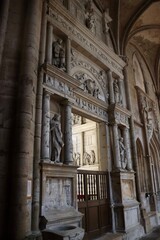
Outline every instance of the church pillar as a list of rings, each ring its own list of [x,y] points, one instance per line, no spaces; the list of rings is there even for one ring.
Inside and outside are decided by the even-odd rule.
[[[71,55],[71,39],[69,38],[67,38],[67,51],[66,62],[66,66],[67,72],[70,76],[70,69]]]
[[[124,143],[126,151],[127,164],[127,168],[128,170],[132,170],[132,166],[131,157],[130,151],[129,136],[129,131],[127,127],[126,126],[123,130]]]
[[[113,134],[114,150],[114,167],[117,169],[121,169],[120,155],[119,144],[118,128],[117,124],[114,124],[112,128],[113,128]]]
[[[1,63],[3,51],[4,44],[6,32],[8,18],[9,6],[9,4],[10,0],[2,0],[0,11],[1,20],[0,23],[0,34],[1,38],[0,45],[0,65],[1,67]]]
[[[114,97],[113,82],[112,71],[110,70],[106,73],[108,74],[109,84],[109,94],[110,104],[113,104],[114,102]]]
[[[111,159],[111,152],[110,137],[109,130],[110,130],[107,123],[105,124],[106,126],[106,135],[107,149],[107,154],[108,164],[107,168],[108,166],[108,171],[111,171],[112,167],[110,166],[112,166]]]
[[[39,165],[41,157],[41,144],[42,124],[42,107],[43,91],[43,87],[42,82],[43,84],[44,73],[41,67],[40,67],[38,74],[37,92],[36,99],[35,127],[34,148],[34,152],[33,173],[33,179],[32,194],[33,192],[32,201],[32,208],[31,225],[31,229],[33,233],[39,233],[39,226],[40,206],[40,172]],[[45,60],[46,39],[47,24],[46,13],[47,8],[47,4],[45,1],[43,4],[42,22],[41,29],[40,54],[39,55],[39,65],[42,66]]]
[[[73,156],[73,151],[72,134],[72,103],[70,103],[67,99],[64,103],[63,101],[64,107],[64,112],[65,116],[64,117],[65,119],[64,126],[65,124],[64,129],[64,164],[71,165],[73,164],[73,159],[72,154]]]
[[[47,45],[46,43],[47,48],[46,55],[46,59],[47,63],[52,64],[52,48],[53,34],[53,27],[51,23],[49,22],[48,21],[47,28]]]
[[[30,206],[27,200],[27,187],[32,186],[33,180],[33,166],[34,144],[35,115],[34,109],[35,109],[37,86],[37,75],[39,51],[40,34],[41,24],[42,1],[36,0],[31,1],[27,1],[26,11],[24,24],[24,33],[22,41],[23,45],[22,46],[20,68],[19,80],[18,84],[16,112],[15,119],[15,126],[13,136],[15,136],[13,145],[12,150],[12,158],[10,162],[13,165],[9,168],[11,169],[10,180],[10,193],[12,197],[9,200],[9,204],[8,215],[10,216],[9,221],[8,231],[5,238],[17,240],[21,240],[25,238],[27,233],[31,230],[30,227],[30,217],[29,210]],[[31,196],[32,198],[32,191],[30,191]],[[16,2],[19,4],[20,0]]]
[[[44,91],[43,102],[43,112],[42,117],[43,115],[42,120],[42,160],[49,160],[50,158],[50,97],[49,93],[45,92]]]

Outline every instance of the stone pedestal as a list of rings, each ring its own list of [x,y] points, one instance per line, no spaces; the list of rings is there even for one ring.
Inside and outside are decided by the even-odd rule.
[[[52,162],[41,162],[42,182],[42,201],[41,218],[46,221],[46,226],[44,226],[42,230],[46,227],[46,229],[52,230],[55,228],[62,226],[70,226],[70,225],[78,227],[81,225],[82,215],[77,209],[77,167],[73,166],[65,165],[61,164],[63,163],[55,164]]]
[[[136,239],[136,238],[135,234],[133,238],[130,235],[130,231],[131,233],[134,228],[134,230],[138,227],[139,229],[137,233],[137,230],[135,231],[137,236],[142,236],[143,232],[143,228],[140,225],[139,207],[139,203],[136,199],[135,182],[134,172],[123,171],[120,172],[112,172],[111,175],[112,180],[113,196],[114,217],[115,219],[115,227],[116,231],[123,232],[127,233],[130,237],[129,239]]]

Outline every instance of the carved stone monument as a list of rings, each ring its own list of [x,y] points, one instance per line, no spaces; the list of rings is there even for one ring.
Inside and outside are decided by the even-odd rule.
[[[77,199],[76,193],[77,189],[76,181],[77,173],[77,166],[62,165],[49,163],[43,162],[45,163],[41,163],[42,179],[42,199],[41,220],[46,223],[43,225],[42,232],[44,240],[48,240],[49,237],[53,239],[62,239],[68,240],[72,239],[74,240],[78,239],[82,239],[84,235],[84,231],[81,227],[80,229],[82,217],[83,216],[77,209],[77,203],[76,199]]]

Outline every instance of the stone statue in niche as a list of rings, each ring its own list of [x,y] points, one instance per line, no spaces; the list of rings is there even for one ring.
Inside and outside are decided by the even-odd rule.
[[[123,142],[123,138],[121,136],[119,139],[119,145],[120,153],[120,157],[121,165],[122,169],[126,169],[127,162],[126,155],[126,149]]]
[[[53,65],[65,71],[66,70],[65,65],[65,53],[64,48],[62,44],[63,41],[61,39],[57,39],[57,41],[53,42],[52,47],[53,64]]]
[[[89,12],[88,15],[87,19],[86,20],[86,24],[87,28],[91,30],[91,32],[93,32],[94,34],[95,28],[95,20],[96,20],[93,12]]]
[[[115,103],[120,104],[120,90],[118,85],[118,81],[116,78],[113,83],[113,87],[114,93]]]
[[[64,143],[62,139],[62,134],[60,124],[60,115],[56,114],[55,113],[51,120],[50,124],[51,140],[51,161],[55,161],[53,162],[58,163],[60,162],[60,156],[61,150],[64,145]]]
[[[85,7],[86,11],[86,24],[87,28],[91,30],[91,32],[93,32],[94,34],[95,28],[95,23],[96,19],[94,14],[93,5],[93,1],[91,0],[89,0],[86,5]]]

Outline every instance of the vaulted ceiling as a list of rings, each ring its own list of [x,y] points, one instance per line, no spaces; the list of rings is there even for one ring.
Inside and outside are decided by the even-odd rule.
[[[110,28],[113,35],[116,50],[119,55],[126,55],[126,50],[127,44],[132,44],[140,53],[145,60],[146,63],[150,69],[151,74],[154,81],[157,87],[157,92],[158,90],[160,94],[160,0],[99,0],[99,4],[105,9],[109,8],[109,13],[113,21],[110,24]]]

